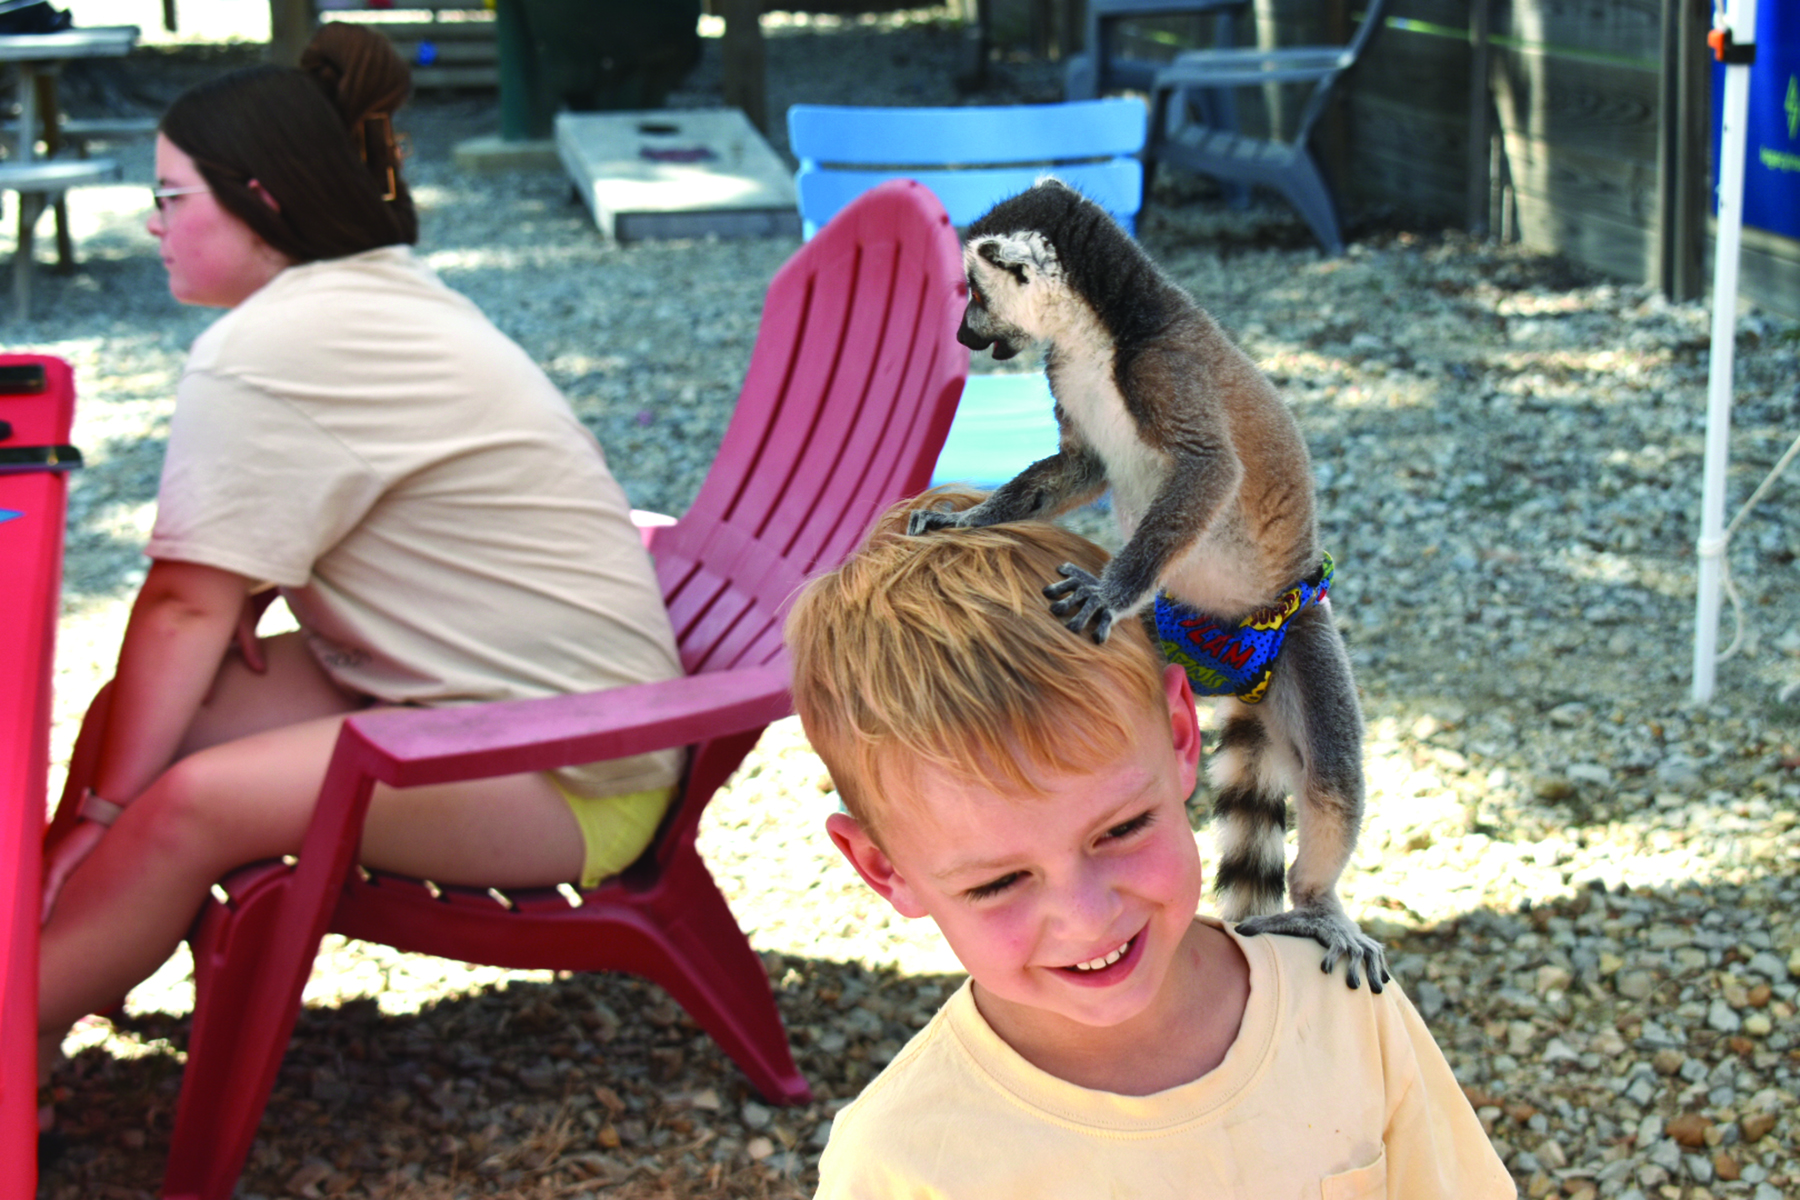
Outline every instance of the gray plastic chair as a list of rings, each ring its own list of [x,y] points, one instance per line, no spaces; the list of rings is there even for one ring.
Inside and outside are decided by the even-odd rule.
[[[1308,142],[1341,74],[1354,65],[1382,23],[1383,0],[1368,0],[1365,15],[1348,44],[1236,49],[1186,52],[1155,74],[1151,92],[1151,134],[1146,156],[1146,176],[1155,163],[1166,163],[1231,184],[1267,186],[1278,191],[1296,207],[1328,254],[1339,255],[1344,250],[1334,198]],[[1247,135],[1221,125],[1207,116],[1217,105],[1190,103],[1190,93],[1308,81],[1314,85],[1290,140],[1273,131],[1269,137]]]
[[[1069,56],[1065,66],[1065,100],[1089,100],[1115,91],[1128,90],[1148,92],[1162,63],[1119,57],[1115,44],[1115,26],[1127,20],[1172,16],[1216,16],[1217,45],[1228,48],[1234,41],[1235,17],[1248,7],[1249,0],[1088,0],[1084,53]]]

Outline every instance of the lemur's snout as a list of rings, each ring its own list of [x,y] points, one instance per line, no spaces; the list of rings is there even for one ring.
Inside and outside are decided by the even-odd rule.
[[[993,339],[978,333],[970,326],[966,310],[956,335],[958,341],[973,351],[978,352],[985,349],[993,343]]]
[[[993,337],[976,331],[970,324],[966,314],[956,335],[958,341],[973,351],[978,352],[992,347],[992,358],[997,361],[1003,361],[1015,356],[1018,352],[1018,348],[1006,339]]]

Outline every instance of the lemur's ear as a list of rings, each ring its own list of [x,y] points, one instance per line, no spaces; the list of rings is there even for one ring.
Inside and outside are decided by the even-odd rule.
[[[1044,235],[1034,230],[984,238],[975,248],[980,257],[1013,275],[1019,284],[1027,285],[1036,277],[1051,280],[1061,277],[1060,260],[1054,247]]]

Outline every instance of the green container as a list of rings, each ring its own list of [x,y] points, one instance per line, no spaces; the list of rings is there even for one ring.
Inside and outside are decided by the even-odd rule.
[[[702,0],[498,0],[496,11],[500,75],[501,135],[506,142],[550,138],[557,111],[635,110],[661,107],[668,93],[698,64],[701,49],[697,26]]]

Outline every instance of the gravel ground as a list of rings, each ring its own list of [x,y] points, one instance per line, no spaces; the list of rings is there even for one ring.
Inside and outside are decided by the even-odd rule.
[[[1736,533],[1729,557],[1745,613],[1744,649],[1724,664],[1713,704],[1686,701],[1709,316],[1550,258],[1409,227],[1393,216],[1355,226],[1348,256],[1324,261],[1282,208],[1223,209],[1202,185],[1162,180],[1143,219],[1143,243],[1225,323],[1288,392],[1314,453],[1326,539],[1341,567],[1333,595],[1364,689],[1371,812],[1345,886],[1351,911],[1388,942],[1398,977],[1418,1002],[1529,1197],[1800,1197],[1800,1037],[1794,1020],[1800,971],[1800,707],[1781,695],[1800,675],[1793,480],[1779,483]],[[666,997],[635,980],[489,971],[330,938],[240,1192],[246,1196],[787,1196],[808,1194],[830,1118],[926,1018],[959,977],[930,928],[892,918],[835,858],[819,827],[835,801],[820,765],[790,721],[774,727],[703,822],[702,849],[768,967],[816,1103],[772,1112]],[[601,439],[635,504],[679,513],[703,476],[747,363],[763,288],[795,244],[778,241],[603,245],[554,173],[469,178],[448,166],[454,140],[495,126],[491,101],[434,97],[410,112],[428,259],[541,361]],[[77,196],[83,270],[43,277],[36,323],[8,329],[8,345],[66,356],[81,387],[76,438],[90,457],[72,492],[53,757],[65,757],[82,706],[109,670],[137,580],[175,380],[186,346],[211,317],[169,301],[143,223],[142,191],[100,189]],[[181,956],[134,994],[122,1019],[78,1026],[57,1089],[69,1153],[43,1176],[45,1197],[135,1197],[153,1192],[166,1148],[191,996]],[[771,112],[797,100],[948,104],[957,36],[939,23],[775,25],[769,45]],[[1749,495],[1800,426],[1800,325],[1750,310],[1739,319],[1732,504]],[[121,73],[73,83],[114,108],[155,110],[180,83],[243,56],[229,50],[131,61]],[[1008,62],[985,100],[1054,99],[1054,67]],[[717,102],[716,42],[679,104]],[[150,179],[142,146],[120,148],[135,184]],[[1080,528],[1109,538],[1102,517],[1083,513]]]

